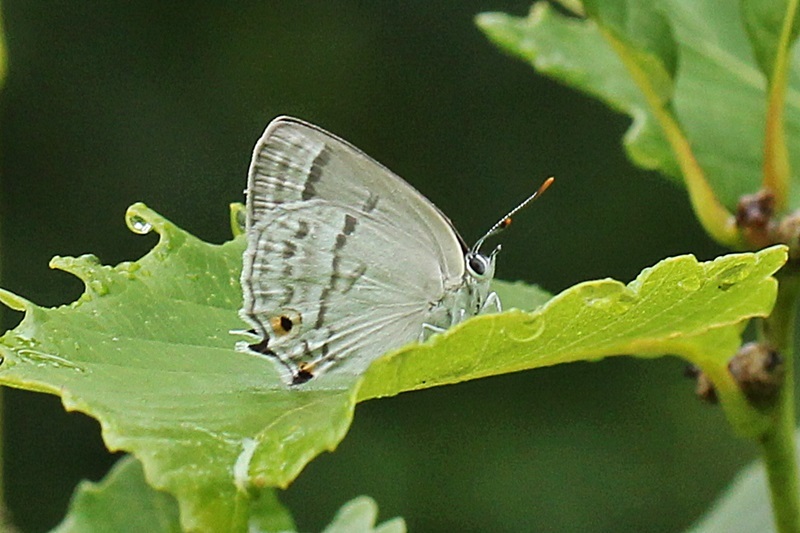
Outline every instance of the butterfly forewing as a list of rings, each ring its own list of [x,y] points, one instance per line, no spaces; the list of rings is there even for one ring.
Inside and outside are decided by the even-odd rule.
[[[288,380],[298,383],[317,375],[331,366],[348,373],[361,373],[376,356],[419,338],[429,308],[461,281],[464,271],[462,245],[448,220],[410,185],[358,150],[329,133],[295,119],[283,118],[271,122],[255,149],[250,170],[247,200],[248,247],[244,257],[242,280],[244,299],[242,314],[255,328],[262,340],[249,346],[257,352],[277,357],[286,367]]]

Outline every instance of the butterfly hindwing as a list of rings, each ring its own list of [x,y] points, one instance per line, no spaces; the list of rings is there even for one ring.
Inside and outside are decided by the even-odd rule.
[[[393,258],[414,253],[391,228],[383,228],[370,222],[362,223],[364,214],[350,208],[318,202],[312,202],[299,206],[277,207],[272,217],[251,229],[252,246],[248,246],[242,280],[245,297],[243,315],[268,342],[251,345],[253,350],[276,357],[282,361],[295,381],[301,376],[314,375],[333,363],[357,373],[389,347],[398,346],[417,339],[429,306],[428,297],[439,298],[444,290],[438,267],[434,262],[427,262],[431,268],[426,271],[419,267],[397,269]],[[395,253],[375,255],[374,246],[387,248],[394,240]]]

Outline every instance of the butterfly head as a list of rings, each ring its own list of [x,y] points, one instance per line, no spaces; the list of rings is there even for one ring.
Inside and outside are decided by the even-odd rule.
[[[466,269],[469,275],[474,279],[478,281],[486,280],[490,280],[494,277],[496,257],[501,248],[499,244],[488,256],[481,253],[478,247],[482,242],[481,240],[473,249],[466,253],[465,258]]]

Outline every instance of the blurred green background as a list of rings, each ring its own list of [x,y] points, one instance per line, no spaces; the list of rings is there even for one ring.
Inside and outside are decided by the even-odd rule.
[[[80,282],[46,266],[53,255],[95,254],[110,265],[142,256],[156,240],[131,234],[122,219],[128,205],[140,200],[203,239],[220,243],[229,237],[228,202],[241,201],[251,149],[268,121],[279,114],[294,114],[343,136],[411,182],[447,213],[469,242],[552,174],[556,185],[503,236],[498,277],[538,283],[554,293],[580,281],[607,276],[629,281],[643,268],[673,254],[692,253],[707,260],[723,252],[706,237],[691,214],[684,191],[655,175],[631,167],[620,142],[629,120],[546,78],[496,50],[472,24],[475,13],[496,9],[523,16],[531,5],[527,1],[461,0],[402,2],[342,0],[336,2],[278,1],[202,2],[5,0],[2,5],[10,63],[0,121],[2,160],[2,285],[40,304],[61,305],[80,295]],[[363,492],[377,499],[383,518],[404,515],[412,531],[676,531],[692,523],[754,450],[731,434],[719,409],[698,403],[677,359],[649,361],[623,358],[526,372],[360,404],[351,432],[337,451],[317,458],[282,496],[303,531],[318,530],[343,502]],[[73,487],[81,478],[100,479],[116,457],[104,451],[97,423],[79,414],[65,414],[57,398],[9,390],[6,401],[7,498],[17,525],[25,532],[45,531],[61,520]],[[5,314],[7,328],[20,318]]]

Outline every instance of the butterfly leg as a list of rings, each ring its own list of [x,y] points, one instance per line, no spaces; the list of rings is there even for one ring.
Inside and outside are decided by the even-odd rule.
[[[229,330],[228,333],[232,335],[242,336],[246,336],[253,339],[260,338],[260,337],[254,329],[245,330],[243,329],[237,329],[233,330]]]
[[[502,310],[501,302],[496,292],[491,292],[488,296],[486,300],[481,308],[481,314],[486,313],[500,313]]]
[[[420,342],[423,342],[429,338],[434,334],[440,333],[444,332],[446,328],[427,323],[423,323],[422,328],[419,339]]]

